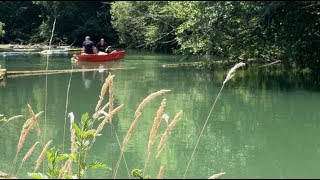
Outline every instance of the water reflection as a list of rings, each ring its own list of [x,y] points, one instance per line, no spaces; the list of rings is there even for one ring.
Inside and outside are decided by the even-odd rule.
[[[110,71],[109,68],[114,67],[111,65],[113,65],[117,62],[112,61],[108,62],[92,62],[76,61],[75,64],[77,67],[78,68],[85,70],[92,69],[96,69],[93,71],[83,71],[81,72],[83,84],[84,88],[87,90],[92,87],[92,83],[94,83],[102,85],[105,81],[106,77],[108,76]]]

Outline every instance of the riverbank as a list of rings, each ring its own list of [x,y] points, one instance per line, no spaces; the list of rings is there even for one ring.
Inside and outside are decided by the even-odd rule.
[[[42,50],[49,49],[49,46],[45,44],[35,44],[29,45],[11,44],[0,44],[0,51],[37,51]],[[65,49],[66,48],[71,48],[74,46],[62,46],[52,45],[51,48]]]

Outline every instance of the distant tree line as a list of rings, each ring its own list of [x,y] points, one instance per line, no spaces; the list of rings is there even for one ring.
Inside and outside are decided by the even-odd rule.
[[[316,1],[116,1],[112,2],[104,1],[15,1],[0,1],[0,41],[7,43],[11,41],[21,41],[30,43],[45,42],[49,40],[54,19],[57,19],[54,42],[74,43],[80,45],[85,35],[90,35],[97,42],[100,37],[104,37],[114,44],[122,44],[130,48],[142,48],[176,53],[201,55],[208,54],[233,59],[239,58],[258,60],[280,60],[285,63],[300,68],[309,68],[316,71],[320,70],[320,2]]]
[[[80,45],[83,41],[85,36],[89,35],[97,42],[101,36],[113,43],[117,43],[117,35],[111,25],[110,2],[94,1],[0,1],[0,22],[4,23],[4,28],[5,32],[4,36],[0,37],[0,42],[5,43],[21,43],[25,44],[34,43],[48,43],[50,39],[54,20],[56,17],[56,25],[54,33],[53,43],[58,44],[69,44]]]

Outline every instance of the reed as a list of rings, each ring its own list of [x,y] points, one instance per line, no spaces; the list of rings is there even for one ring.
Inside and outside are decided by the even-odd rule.
[[[102,106],[104,107],[100,110],[103,111],[108,107],[109,107],[110,102],[109,104],[109,102],[104,106]]]
[[[18,115],[14,116],[10,118],[9,118],[7,122],[11,121],[24,117],[23,115]]]
[[[224,172],[220,172],[222,173],[218,173],[213,175],[208,178],[209,179],[217,179],[226,173]]]
[[[110,105],[109,101],[105,106],[102,107],[104,108],[100,108],[102,109],[94,113],[92,117],[94,121],[96,118],[99,122],[100,118],[101,113],[102,114],[106,114],[104,113],[106,108],[109,107],[109,103]]]
[[[0,128],[0,129],[4,127],[8,122],[19,119],[20,118],[25,117],[22,115],[15,115],[17,116],[10,117]]]
[[[174,118],[174,120],[169,124],[164,133],[162,136],[157,149],[157,154],[155,160],[158,158],[164,147],[167,140],[172,129],[178,122],[181,118],[183,111],[181,110],[182,111],[178,112]]]
[[[95,135],[96,136],[104,127],[106,123],[110,121],[110,117],[111,118],[114,113],[115,115],[118,111],[122,110],[120,109],[125,105],[123,104],[119,106],[113,110],[113,111],[109,113],[99,125],[96,130]]]
[[[129,128],[123,141],[123,142],[119,158],[116,164],[115,170],[113,176],[114,179],[116,177],[120,162],[125,150],[128,143],[136,127],[138,120],[141,115],[141,112],[140,112],[150,101],[159,96],[170,91],[171,90],[161,90],[151,94],[141,102],[136,110],[134,115],[134,119]]]
[[[72,165],[73,167],[72,163],[72,159],[68,159],[65,163],[61,169],[61,170],[58,176],[58,179],[63,179],[65,174],[67,173],[70,177],[72,174]]]
[[[163,168],[164,170],[163,166],[161,166],[157,177],[156,179],[163,179],[163,174],[164,172]]]
[[[70,138],[71,146],[71,154],[75,154],[77,150],[78,146],[76,144],[76,139],[75,139],[76,137],[75,130],[72,126],[72,122],[70,122],[71,127],[70,129],[70,133],[71,135],[70,136],[71,140]],[[66,167],[65,167],[68,174],[68,175],[72,175],[72,165],[73,161],[70,157],[66,162],[66,166],[65,164]]]
[[[14,166],[17,159],[18,155],[18,154],[23,146],[24,143],[32,127],[33,123],[33,118],[29,118],[29,120],[28,118],[24,124],[23,123],[22,131],[21,131],[17,147],[17,150],[14,161],[13,160],[13,164]],[[35,115],[36,118],[44,112],[42,111],[41,111]]]
[[[22,164],[26,161],[28,157],[32,154],[39,142],[38,140],[29,150],[26,154],[22,160]]]
[[[34,151],[36,147],[39,142],[38,140],[29,150],[26,154],[22,160],[19,168],[16,174],[16,177],[19,172],[23,164],[31,155]]]
[[[150,132],[148,144],[147,151],[147,156],[145,162],[145,164],[143,172],[145,172],[146,167],[150,157],[151,152],[151,148],[155,141],[155,139],[162,121],[161,118],[163,114],[165,105],[166,105],[166,99],[163,99],[158,110],[157,109],[157,113],[153,121],[153,125],[151,130]]]
[[[234,67],[230,69],[228,73],[226,78],[225,79],[223,83],[223,85],[228,81],[234,76],[237,69],[241,67],[245,66],[245,63],[241,62],[239,63],[237,63]]]
[[[48,142],[47,143],[41,152],[39,157],[37,161],[36,160],[36,165],[34,171],[34,173],[37,171],[42,161],[47,150],[49,146],[52,142],[52,140],[51,140]]]
[[[28,109],[32,117],[33,123],[35,126],[37,131],[37,135],[39,139],[40,137],[40,135],[41,131],[39,125],[39,124],[33,111],[30,105],[28,104],[27,103]]]
[[[73,73],[73,65],[72,63],[72,67],[69,80],[67,88],[66,102],[65,109],[64,124],[63,140],[62,147],[62,153],[64,153],[65,141],[66,128],[67,118],[68,107],[69,101],[69,94],[71,82]]]
[[[111,124],[111,128],[115,134],[117,141],[118,144],[120,149],[121,149],[121,144],[119,138],[115,129],[113,125],[114,124]],[[131,178],[131,177],[129,169],[124,155],[123,156],[124,162],[126,167],[129,178],[130,180]]]
[[[140,103],[136,111],[135,112],[135,116],[152,100],[157,97],[163,94],[172,91],[170,90],[162,89],[164,90],[161,90],[151,94]]]
[[[201,138],[208,121],[211,114],[218,99],[223,89],[225,84],[234,76],[237,69],[241,67],[245,66],[245,63],[239,62],[241,63],[237,63],[234,67],[230,69],[225,79],[217,96],[213,104],[205,122],[203,126],[199,136],[198,137],[197,141],[190,158],[189,159],[186,170],[185,171],[183,178],[184,179],[186,175],[190,165],[192,159],[199,142]]]
[[[71,154],[73,154],[77,151],[77,147],[75,141],[76,136],[75,131],[75,130],[73,127],[70,132],[71,136],[70,135],[71,141]]]
[[[25,141],[32,127],[32,120],[31,118],[27,120],[26,121],[23,125],[22,130],[20,133],[19,142],[18,140],[17,151],[13,162],[12,169],[15,164],[19,153],[21,149],[22,148]]]
[[[99,98],[98,102],[95,109],[96,113],[98,111],[101,105],[105,95],[107,91],[109,85],[112,78],[112,76],[109,72],[109,76],[105,79],[105,82],[102,87]]]
[[[109,105],[109,109],[110,118],[109,120],[111,124],[112,120],[113,114],[110,114],[113,110],[114,106],[114,95],[113,80],[113,75],[112,77],[110,72],[109,71],[109,76],[111,76],[109,83],[109,103],[108,101]]]
[[[70,138],[71,146],[70,151],[71,149],[71,154],[75,154],[76,150],[77,152],[77,147],[75,139],[76,137],[75,130],[72,125],[72,124],[74,121],[74,117],[73,113],[69,113],[70,121]],[[70,158],[69,158],[62,167],[60,172],[58,178],[59,179],[63,177],[64,177],[65,173],[69,173],[67,174],[70,175],[72,174],[72,166],[73,160]]]

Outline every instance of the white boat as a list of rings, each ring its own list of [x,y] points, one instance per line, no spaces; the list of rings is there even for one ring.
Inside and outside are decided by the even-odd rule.
[[[67,49],[56,49],[52,50],[44,50],[39,53],[41,54],[68,54],[69,52],[69,50]]]

